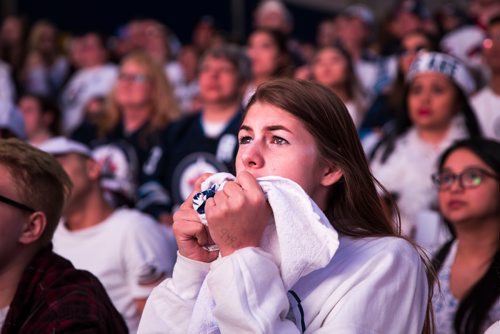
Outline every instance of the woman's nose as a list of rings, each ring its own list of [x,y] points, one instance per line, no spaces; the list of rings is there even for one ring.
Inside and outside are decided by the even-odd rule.
[[[254,142],[250,144],[244,145],[243,150],[241,157],[245,168],[261,168],[264,164],[264,159],[262,153],[262,149],[259,144]]]

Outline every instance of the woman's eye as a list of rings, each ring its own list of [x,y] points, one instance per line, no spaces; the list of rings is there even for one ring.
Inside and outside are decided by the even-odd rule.
[[[438,85],[432,87],[432,89],[433,93],[440,94],[444,92],[445,90],[445,88],[441,86],[436,86]]]
[[[249,136],[242,136],[244,137],[240,137],[239,142],[239,144],[247,144],[251,142],[252,138]]]
[[[415,86],[411,86],[410,89],[409,93],[413,95],[417,95],[421,93],[422,91],[422,87],[418,85],[413,85]]]
[[[282,138],[277,136],[273,136],[272,139],[272,143],[279,145],[283,145],[288,144],[288,141]]]

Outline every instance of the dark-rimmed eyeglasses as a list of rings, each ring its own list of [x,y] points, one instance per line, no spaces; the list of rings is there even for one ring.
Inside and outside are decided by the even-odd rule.
[[[1,195],[0,196],[0,202],[2,202],[11,206],[18,208],[18,209],[32,213],[38,211],[24,204],[20,203],[16,201]]]
[[[473,188],[477,187],[482,183],[485,178],[490,177],[498,180],[500,177],[483,169],[479,168],[469,168],[458,174],[453,173],[445,171],[433,174],[432,177],[433,182],[438,188],[441,191],[449,190],[452,186],[457,179],[460,186],[464,189]]]

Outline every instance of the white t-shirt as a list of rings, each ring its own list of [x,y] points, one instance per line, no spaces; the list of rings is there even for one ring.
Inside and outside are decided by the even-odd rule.
[[[433,307],[434,309],[436,334],[445,334],[454,333],[453,324],[456,311],[460,302],[452,293],[450,287],[451,268],[454,262],[458,245],[456,240],[452,245],[448,254],[438,275],[440,287],[436,284],[434,288],[433,303]],[[500,319],[500,299],[499,297],[490,310],[481,332],[482,333],[491,325],[496,321]]]
[[[483,132],[483,136],[500,141],[500,95],[494,94],[490,87],[485,87],[471,98],[471,104],[475,111],[476,116]]]
[[[82,69],[76,72],[65,87],[61,95],[61,104],[63,120],[63,129],[66,134],[71,133],[80,124],[84,117],[83,110],[84,106],[92,97],[99,96],[106,96],[113,86],[116,80],[118,74],[118,70],[116,66],[111,64],[105,64],[105,65],[89,68]]]
[[[340,236],[340,245],[331,262],[325,267],[301,278],[292,288],[296,298],[286,291],[277,266],[270,255],[259,248],[243,248],[226,257],[221,258],[209,264],[190,260],[179,256],[175,266],[172,279],[168,279],[155,288],[147,302],[140,325],[139,333],[187,333],[195,303],[205,278],[215,303],[214,314],[221,333],[301,333],[302,322],[308,333],[421,333],[425,316],[428,291],[425,268],[416,250],[405,240],[391,237],[354,239]]]
[[[147,298],[154,287],[152,283],[156,282],[164,273],[170,277],[175,257],[168,245],[166,228],[161,225],[148,216],[136,210],[126,209],[118,209],[104,221],[97,225],[80,230],[72,231],[68,230],[64,223],[60,222],[53,239],[54,251],[72,262],[77,269],[87,270],[97,276],[104,286],[114,305],[124,318],[132,334],[136,332],[140,317],[133,299],[140,299]]]
[[[0,311],[0,332],[3,327],[4,323],[10,307],[8,305],[7,307],[1,308]]]
[[[479,67],[483,66],[481,54],[482,43],[485,37],[485,32],[479,27],[475,25],[466,25],[444,35],[440,42],[440,46],[443,52],[454,56],[465,62],[468,66],[475,67]]]

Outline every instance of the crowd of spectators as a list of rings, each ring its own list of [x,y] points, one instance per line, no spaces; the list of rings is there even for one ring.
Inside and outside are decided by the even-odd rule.
[[[131,18],[115,36],[104,36],[96,30],[77,35],[61,30],[51,21],[41,20],[28,25],[24,18],[14,15],[5,17],[0,26],[0,138],[16,137],[55,156],[69,175],[75,186],[54,239],[54,251],[69,258],[78,269],[89,270],[101,280],[114,305],[124,318],[131,332],[135,332],[148,294],[161,278],[172,275],[176,246],[172,234],[172,215],[193,190],[196,179],[204,173],[234,172],[240,122],[246,105],[259,85],[280,78],[315,81],[329,88],[347,107],[361,140],[373,174],[390,195],[380,199],[386,203],[397,202],[400,212],[385,212],[392,217],[402,217],[402,234],[425,249],[432,259],[449,239],[453,239],[451,252],[461,259],[469,230],[455,222],[443,201],[444,181],[441,177],[455,153],[449,150],[439,165],[438,190],[433,186],[431,175],[438,170],[439,157],[457,140],[487,138],[490,142],[487,153],[496,157],[493,166],[481,156],[481,148],[463,146],[479,157],[490,174],[480,174],[478,183],[488,175],[496,175],[497,188],[490,191],[495,218],[483,229],[483,235],[499,234],[500,218],[498,164],[500,133],[500,0],[472,0],[464,7],[449,3],[430,10],[422,0],[396,0],[380,18],[366,5],[353,4],[318,22],[315,40],[299,40],[294,35],[294,26],[300,26],[300,16],[292,17],[283,1],[263,0],[252,14],[253,26],[246,40],[232,40],[228,32],[221,31],[210,17],[203,17],[193,28],[191,40],[182,44],[167,23],[151,18]],[[449,314],[436,316],[438,332],[446,333],[454,326],[476,331],[494,323],[500,313],[500,294],[496,288],[496,296],[473,325],[452,318],[460,302],[451,311],[435,300]],[[455,280],[447,287],[457,300],[464,299],[474,306],[468,294],[483,279],[492,279],[490,263],[498,263],[500,240],[485,239],[492,250],[483,257],[488,266],[464,286]],[[473,188],[473,175],[451,174],[465,188]],[[99,255],[113,243],[117,245],[113,258]],[[125,225],[120,235],[112,228],[117,221]],[[124,296],[117,284],[131,290],[132,296]],[[448,274],[454,271],[449,258],[444,266]],[[129,273],[119,280],[119,270]]]

